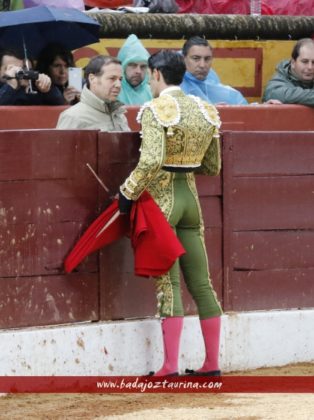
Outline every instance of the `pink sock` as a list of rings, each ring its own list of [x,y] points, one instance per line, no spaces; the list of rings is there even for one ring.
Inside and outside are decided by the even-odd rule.
[[[164,351],[164,362],[162,368],[153,375],[155,376],[162,376],[177,372],[178,372],[178,363],[180,340],[181,334],[183,326],[183,317],[168,317],[162,320],[162,326],[163,339]]]
[[[219,315],[218,317],[214,317],[205,319],[200,321],[201,325],[202,332],[204,340],[206,354],[204,363],[201,369],[198,370],[198,372],[206,372],[210,371],[219,370],[219,349],[220,333],[221,319]]]

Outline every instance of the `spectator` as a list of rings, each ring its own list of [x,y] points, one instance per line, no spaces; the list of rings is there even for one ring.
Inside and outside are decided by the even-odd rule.
[[[120,61],[112,57],[99,55],[91,59],[85,70],[85,76],[86,84],[82,91],[80,102],[61,113],[57,124],[57,128],[62,129],[100,129],[106,131],[130,131],[125,114],[125,109],[122,103],[116,99],[121,91],[122,69]]]
[[[180,10],[175,0],[134,0],[133,2],[133,6],[136,7],[148,7],[148,11],[151,13],[176,13]]]
[[[148,52],[137,37],[138,36],[132,34],[127,39],[121,48],[118,54],[118,59],[122,62],[123,74],[121,92],[118,99],[125,104],[130,105],[141,105],[152,99],[152,95],[148,81],[147,63],[149,56]]]
[[[292,51],[290,60],[284,60],[278,64],[277,71],[270,81],[267,83],[264,94],[263,99],[275,98],[286,104],[299,104],[311,106],[314,106],[314,40],[310,38],[303,38],[296,43]]]
[[[188,39],[185,43],[182,50],[187,70],[181,85],[182,90],[187,94],[192,94],[199,97],[208,102],[214,104],[221,104],[219,103],[235,105],[235,104],[244,105],[248,103],[241,93],[235,89],[227,85],[223,85],[216,74],[211,68],[213,60],[213,52],[211,47],[207,40],[198,36],[195,36]]]
[[[22,57],[16,52],[7,50],[3,50],[0,55],[0,105],[61,105],[64,103],[63,98],[57,88],[51,85],[51,79],[45,74],[41,73],[31,72],[26,75],[27,71],[32,68],[30,61],[28,61],[26,66]]]
[[[64,98],[64,103],[72,105],[78,102],[80,97],[80,92],[73,87],[68,85],[69,71],[68,72],[69,67],[74,67],[74,61],[72,53],[64,48],[62,45],[56,44],[48,44],[40,53],[37,62],[36,69],[40,72],[49,75],[53,83],[61,92]]]

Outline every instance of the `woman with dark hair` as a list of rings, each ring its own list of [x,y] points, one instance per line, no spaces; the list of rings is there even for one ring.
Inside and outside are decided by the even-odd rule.
[[[38,58],[36,68],[40,73],[44,73],[50,76],[52,83],[62,92],[64,99],[64,103],[72,105],[78,102],[80,97],[80,92],[73,87],[69,86],[69,67],[74,67],[74,61],[72,53],[59,44],[48,44],[41,52]]]

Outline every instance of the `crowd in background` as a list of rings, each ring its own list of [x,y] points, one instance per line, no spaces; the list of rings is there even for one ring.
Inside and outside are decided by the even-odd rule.
[[[93,71],[85,73],[83,79],[78,86],[70,83],[69,73],[75,66],[72,52],[58,44],[48,44],[33,61],[15,51],[7,49],[0,51],[0,105],[73,105],[86,101],[91,101],[90,91],[103,101],[109,101],[106,105],[106,112],[111,109],[111,94],[104,96],[89,78]],[[212,68],[213,56],[214,52],[208,41],[201,37],[195,36],[185,42],[181,53],[184,58],[186,69],[181,88],[185,93],[193,95],[215,105],[248,105],[247,101],[239,91],[221,82],[219,77]],[[119,7],[125,5],[148,8],[149,12],[208,13],[231,13],[248,14],[250,0],[239,1],[231,0],[209,0],[205,1],[191,0],[136,0],[132,1],[120,0],[59,0],[0,0],[0,10],[9,9],[28,8],[40,5],[76,8],[82,10],[92,7]],[[290,59],[278,65],[277,72],[267,85],[263,97],[263,102],[273,104],[290,103],[314,106],[313,90],[314,70],[314,42],[310,37],[295,45]],[[119,85],[115,89],[114,99],[125,105],[142,105],[153,98],[148,76],[147,65],[150,55],[136,35],[131,34],[126,40],[112,65],[120,70],[115,76]],[[284,13],[288,8],[293,13],[308,14],[314,4],[314,0],[298,1],[262,0],[262,14]],[[99,67],[96,77],[101,76],[107,64]],[[25,71],[35,71],[28,77],[19,77]],[[29,96],[35,91],[37,95]]]
[[[93,58],[84,70],[84,76],[77,87],[70,83],[69,73],[75,66],[72,53],[59,44],[50,44],[45,47],[34,62],[11,50],[5,49],[0,51],[0,105],[72,105],[86,103],[106,114],[113,114],[118,119],[121,105],[142,105],[152,99],[152,95],[148,71],[148,62],[150,55],[136,35],[131,34],[126,40],[119,51],[117,57],[107,57],[113,60],[109,62],[115,72],[106,74],[108,66],[106,56],[99,55]],[[263,103],[274,104],[297,104],[314,106],[314,40],[310,38],[303,38],[296,43],[291,53],[291,58],[278,64],[275,75],[267,83],[262,100]],[[212,68],[213,58],[213,49],[206,39],[195,36],[188,39],[184,44],[181,52],[176,53],[183,55],[186,69],[181,88],[186,94],[193,95],[215,105],[248,105],[247,101],[240,92],[232,87],[221,83],[219,76]],[[75,115],[76,124],[82,125],[88,112],[84,109],[80,118]],[[72,125],[74,111],[68,111],[66,115]],[[68,120],[63,126],[69,127]],[[114,120],[112,127],[116,126]]]

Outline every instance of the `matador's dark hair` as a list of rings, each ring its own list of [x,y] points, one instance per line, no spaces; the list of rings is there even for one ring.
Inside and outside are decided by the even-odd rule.
[[[183,57],[179,52],[171,50],[161,50],[150,57],[148,61],[148,65],[151,71],[155,69],[159,70],[162,74],[163,77],[166,84],[171,85],[181,85],[186,69]]]

